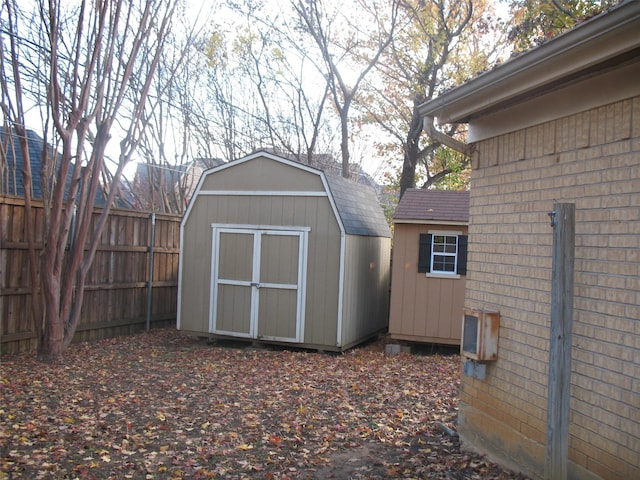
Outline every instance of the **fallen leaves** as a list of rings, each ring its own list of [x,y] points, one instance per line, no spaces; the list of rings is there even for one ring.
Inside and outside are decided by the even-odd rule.
[[[379,342],[338,355],[278,349],[223,348],[165,329],[131,337],[71,346],[61,365],[44,365],[25,355],[2,357],[0,367],[0,480],[12,478],[145,479],[172,479],[259,478],[263,479],[338,478],[518,478],[479,457],[461,452],[454,435],[460,365],[457,355],[385,355]]]

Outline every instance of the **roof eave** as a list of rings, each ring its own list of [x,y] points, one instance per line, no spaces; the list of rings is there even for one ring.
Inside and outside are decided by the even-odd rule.
[[[606,63],[610,59],[640,47],[640,2],[628,1],[599,15],[537,47],[514,58],[419,106],[418,111],[422,117],[437,117],[439,124],[456,123],[467,123],[475,117],[484,115],[517,103],[525,96],[529,99],[537,91],[548,91],[555,83],[583,72],[588,75],[589,70]]]
[[[466,221],[443,220],[435,219],[395,219],[394,217],[393,222],[395,224],[432,224],[436,225],[459,226],[468,226],[470,222]]]

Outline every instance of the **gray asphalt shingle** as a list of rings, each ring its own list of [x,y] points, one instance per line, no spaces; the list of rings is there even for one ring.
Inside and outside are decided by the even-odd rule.
[[[337,209],[347,234],[384,237],[391,238],[391,233],[389,227],[378,201],[375,192],[371,187],[354,182],[339,176],[324,173]]]

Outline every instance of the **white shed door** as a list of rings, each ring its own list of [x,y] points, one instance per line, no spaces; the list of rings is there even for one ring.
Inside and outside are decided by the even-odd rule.
[[[307,231],[266,229],[238,228],[213,226],[213,257],[210,331],[217,334],[277,341],[302,342],[304,327],[304,293],[306,270]]]

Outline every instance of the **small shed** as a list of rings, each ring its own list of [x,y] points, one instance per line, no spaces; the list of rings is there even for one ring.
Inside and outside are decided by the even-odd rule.
[[[177,324],[181,331],[216,337],[242,338],[330,351],[345,350],[387,329],[390,273],[390,254],[391,232],[372,188],[266,152],[258,152],[204,172],[182,221]]]
[[[389,334],[393,339],[418,342],[459,345],[461,336],[461,315],[464,304],[466,269],[467,238],[469,219],[469,191],[409,189],[404,194],[394,214],[394,240]]]

